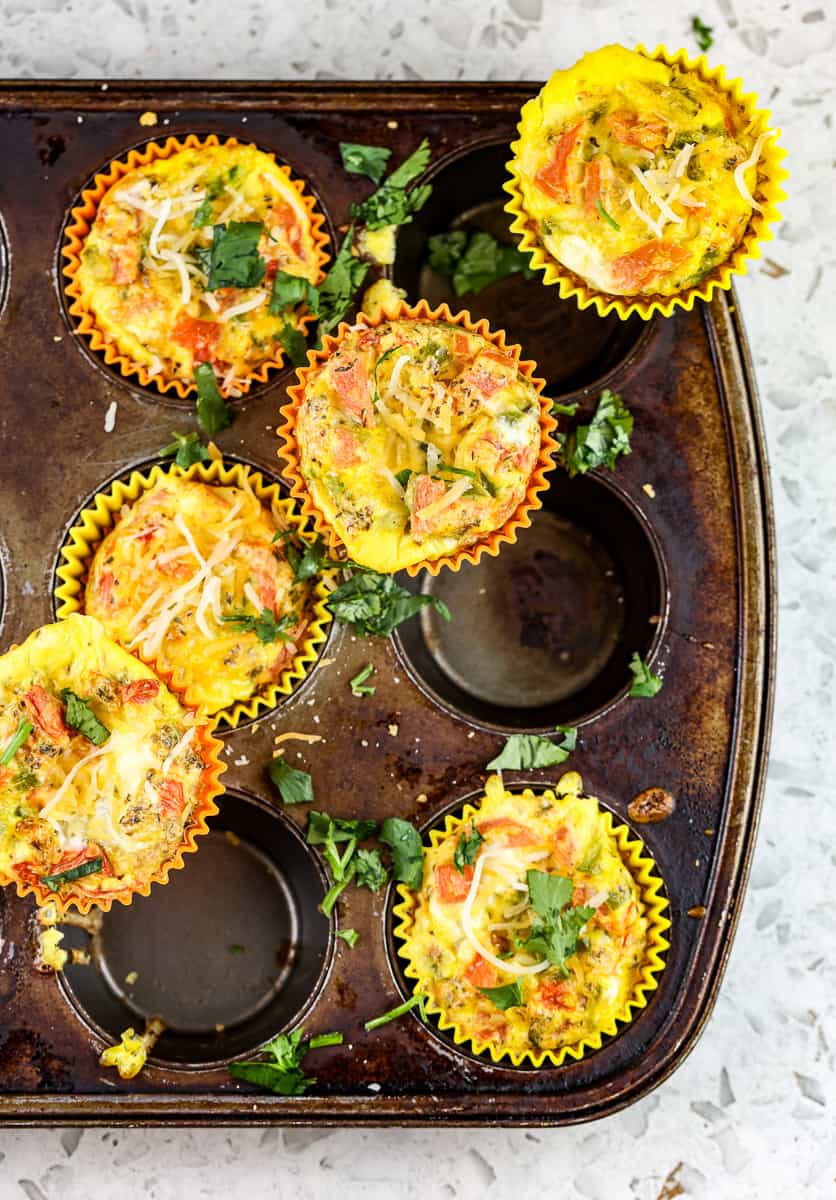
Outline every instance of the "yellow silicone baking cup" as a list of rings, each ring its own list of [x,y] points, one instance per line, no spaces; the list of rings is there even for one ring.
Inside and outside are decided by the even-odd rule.
[[[217,459],[206,463],[197,463],[185,470],[174,465],[165,467],[156,465],[146,472],[134,471],[126,482],[117,479],[108,491],[98,493],[69,530],[56,573],[60,582],[55,590],[57,619],[63,619],[71,613],[84,611],[84,594],[89,567],[96,549],[117,522],[123,505],[132,503],[167,476],[173,475],[206,483],[250,487],[261,503],[280,513],[287,527],[301,533],[305,524],[293,500],[282,497],[278,485],[266,483],[260,473],[242,464],[226,464]],[[317,659],[325,642],[332,615],[325,605],[335,580],[323,575],[314,586],[311,621],[300,649],[278,681],[259,691],[250,699],[219,710],[214,716],[234,729],[242,720],[254,718],[277,705],[282,697],[290,695],[306,676]],[[137,653],[153,670],[158,670],[156,663]],[[185,701],[190,704],[189,690],[185,689]]]
[[[52,892],[36,877],[24,878],[17,875],[0,876],[0,885],[14,883],[19,898],[34,895],[39,906],[54,905],[59,918],[73,907],[85,915],[95,908],[107,912],[115,902],[128,906],[136,895],[147,896],[153,884],[166,885],[170,872],[184,867],[184,855],[198,851],[197,838],[208,832],[207,820],[219,811],[214,799],[225,791],[219,778],[228,766],[219,758],[224,744],[212,734],[216,723],[212,720],[198,727],[197,741],[202,751],[205,768],[202,774],[197,800],[183,831],[183,838],[174,853],[141,885],[129,885],[100,894],[79,884],[77,891],[69,891],[62,894]],[[183,699],[166,674],[158,672],[158,677],[178,699]]]
[[[161,373],[153,376],[146,365],[134,362],[119,350],[118,344],[98,327],[95,316],[84,303],[78,278],[83,247],[97,214],[99,205],[109,190],[130,172],[155,160],[168,158],[182,150],[221,146],[225,148],[253,144],[240,142],[235,136],[221,140],[213,134],[203,138],[191,134],[181,140],[170,136],[162,145],[153,140],[139,149],[130,150],[125,160],[115,160],[94,177],[93,185],[82,192],[81,203],[71,210],[70,220],[65,230],[61,254],[66,261],[62,271],[66,281],[64,291],[71,301],[69,313],[78,320],[77,332],[88,338],[91,350],[101,353],[106,364],[117,367],[125,378],[135,376],[143,387],[154,386],[162,392],[173,391],[182,399],[197,391],[194,382]],[[293,177],[289,167],[278,164],[278,170],[297,193],[309,217],[311,234],[316,252],[318,271],[317,284],[324,278],[323,266],[327,261],[328,237],[324,229],[324,215],[317,210],[314,198],[306,192],[303,182]],[[253,382],[265,383],[271,371],[283,367],[284,357],[281,347],[277,342],[275,354],[242,380],[236,377],[236,385],[246,394]],[[299,327],[304,333],[316,319],[311,313],[299,316]],[[274,161],[276,156],[267,151],[261,151]]]
[[[789,175],[780,165],[787,152],[776,143],[781,130],[775,129],[763,146],[758,168],[759,177],[755,197],[763,206],[763,213],[753,212],[743,239],[729,258],[698,284],[672,296],[636,298],[600,292],[555,260],[539,242],[536,225],[527,215],[517,160],[521,147],[520,139],[509,147],[514,157],[507,165],[511,178],[502,185],[511,197],[504,209],[514,218],[509,230],[519,237],[519,248],[530,254],[530,266],[543,272],[542,283],[558,286],[560,299],[573,298],[582,310],[593,306],[602,317],[614,312],[623,320],[635,314],[646,321],[657,314],[668,318],[678,308],[691,310],[696,300],[710,301],[715,291],[730,289],[734,275],[746,275],[749,261],[760,258],[762,244],[773,238],[771,226],[781,218],[777,205],[787,197],[780,185]],[[770,127],[771,111],[757,109],[757,94],[743,92],[743,81],[738,78],[727,82],[724,67],[710,68],[704,55],[692,61],[683,49],[672,55],[662,44],[650,52],[640,44],[635,51],[670,66],[693,72],[744,107],[758,135]],[[522,115],[539,101],[535,96],[523,106]],[[517,130],[522,135],[522,119]]]
[[[443,1009],[428,996],[425,1003],[425,1012],[437,1018],[438,1030],[451,1033],[454,1045],[467,1047],[476,1055],[488,1054],[495,1064],[509,1060],[513,1066],[560,1066],[567,1058],[580,1059],[588,1052],[600,1049],[605,1037],[612,1037],[640,1011],[647,1006],[649,996],[658,986],[658,977],[666,965],[662,956],[670,948],[666,933],[670,928],[670,920],[664,915],[669,903],[661,891],[662,881],[655,864],[642,843],[626,826],[615,823],[611,813],[599,806],[606,830],[616,841],[621,857],[639,888],[642,911],[648,922],[648,937],[645,961],[629,1002],[604,1027],[575,1044],[548,1051],[498,1049],[492,1042],[479,1041],[465,1028],[449,1018]],[[412,993],[423,993],[422,979],[410,953],[410,934],[417,905],[417,894],[401,883],[397,890],[401,900],[393,909],[393,917],[400,919],[393,932],[399,943],[397,955],[406,961],[404,975],[415,982]],[[466,803],[460,816],[447,815],[443,829],[429,830],[430,845],[434,848],[480,815],[480,808]],[[521,793],[529,799],[535,795],[530,788]]]
[[[303,515],[312,520],[315,528],[328,542],[333,555],[345,553],[344,544],[326,517],[317,506],[307,486],[302,470],[296,431],[298,416],[309,378],[339,347],[341,339],[361,325],[371,328],[396,320],[438,321],[457,326],[483,338],[514,359],[520,373],[535,389],[540,405],[541,442],[538,459],[530,476],[525,496],[514,512],[500,528],[489,533],[473,544],[431,560],[422,560],[404,568],[411,577],[425,570],[435,577],[444,566],[456,571],[464,563],[477,563],[483,554],[497,556],[503,544],[515,542],[519,530],[531,525],[531,513],[543,505],[540,493],[548,488],[546,473],[552,466],[557,444],[551,435],[558,425],[551,413],[551,401],[543,395],[544,381],[534,376],[537,366],[532,360],[521,360],[521,346],[507,343],[504,330],[491,330],[486,320],[474,321],[467,310],[453,313],[445,303],[432,310],[424,299],[414,305],[403,302],[371,317],[360,313],[352,326],[342,322],[335,336],[325,335],[321,350],[308,352],[308,366],[297,369],[297,382],[287,389],[290,401],[279,410],[285,422],[276,430],[283,443],[278,455],[288,464],[284,473],[291,482],[291,494],[301,502]]]

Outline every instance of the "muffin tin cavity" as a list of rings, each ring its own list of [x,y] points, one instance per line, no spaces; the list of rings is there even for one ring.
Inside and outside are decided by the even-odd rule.
[[[658,542],[640,512],[614,484],[600,476],[569,477],[555,471],[541,510],[533,514],[532,525],[497,557],[484,557],[479,565],[402,582],[413,590],[431,594],[446,602],[454,616],[448,624],[428,605],[418,620],[401,626],[394,638],[407,669],[424,692],[452,714],[495,729],[551,731],[556,724],[575,724],[592,718],[627,693],[629,662],[634,650],[647,660],[658,644],[667,607],[666,573]]]
[[[503,210],[508,197],[503,191],[509,150],[505,142],[467,149],[444,162],[426,178],[433,184],[432,196],[410,224],[400,230],[393,282],[406,289],[410,301],[423,297],[433,306],[446,301],[455,311],[466,307],[475,319],[486,318],[493,328],[504,328],[510,342],[522,344],[524,357],[536,361],[538,376],[545,378],[548,394],[566,394],[582,388],[597,387],[649,337],[650,331],[639,316],[622,322],[615,314],[602,319],[594,310],[580,310],[575,302],[559,300],[556,289],[543,286],[538,277],[529,279],[518,273],[492,284],[479,293],[457,296],[449,279],[435,271],[428,263],[427,238],[456,229],[480,230],[511,246],[516,242],[509,232],[511,217]]]
[[[77,926],[65,926],[64,946],[89,950],[91,965],[69,965],[63,976],[64,985],[80,1015],[110,1042],[129,1025],[142,1029],[145,1019],[159,1015],[167,1027],[154,1048],[154,1061],[179,1066],[199,1066],[248,1053],[281,1030],[299,1022],[323,987],[332,948],[329,923],[316,909],[325,885],[321,870],[292,823],[253,796],[238,792],[225,794],[198,855],[163,888],[154,887],[149,896],[103,915],[99,930],[91,935]]]

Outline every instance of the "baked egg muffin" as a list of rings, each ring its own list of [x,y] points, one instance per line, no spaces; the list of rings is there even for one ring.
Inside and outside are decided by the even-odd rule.
[[[538,96],[523,107],[511,170],[534,238],[554,260],[599,292],[616,296],[670,296],[699,284],[727,260],[741,242],[754,213],[763,211],[761,151],[769,134],[740,100],[695,72],[613,44],[584,56],[573,67],[555,72]]]
[[[240,395],[265,364],[280,364],[286,326],[301,327],[302,307],[269,313],[273,285],[279,271],[317,284],[323,273],[321,219],[289,170],[257,147],[209,139],[205,144],[188,147],[136,166],[119,176],[102,197],[79,253],[79,265],[68,291],[77,298],[73,311],[88,311],[99,332],[133,365],[143,367],[151,379],[192,382],[196,365],[211,363],[224,395]]]
[[[148,667],[107,637],[99,621],[76,613],[65,620],[42,627],[0,657],[0,881],[35,891],[42,902],[52,895],[64,905],[69,901],[106,905],[146,887],[170,866],[201,818],[213,811],[220,767],[212,756],[218,744],[199,720]]]
[[[415,990],[427,996],[429,1011],[439,1013],[442,1028],[453,1026],[459,1040],[471,1040],[477,1053],[489,1047],[497,1055],[507,1052],[518,1062],[526,1054],[542,1062],[542,1056],[616,1030],[616,1021],[626,1019],[647,958],[649,925],[640,889],[622,856],[609,818],[592,797],[581,795],[581,777],[571,771],[554,790],[507,792],[499,776],[488,778],[483,798],[459,820],[448,820],[446,832],[434,832],[424,858],[423,884],[416,896],[411,925],[401,930]]]
[[[109,636],[155,665],[185,695],[187,702],[211,714],[248,700],[279,679],[293,661],[310,618],[312,598],[311,580],[298,582],[288,558],[286,525],[279,505],[269,509],[252,491],[245,472],[240,477],[245,486],[209,484],[174,472],[167,473],[124,511],[92,555],[85,591],[84,610],[101,621]]]
[[[286,409],[298,449],[299,470],[312,502],[353,561],[377,571],[392,572],[456,553],[498,531],[524,504],[541,449],[541,397],[519,362],[518,348],[502,348],[478,332],[439,320],[395,319],[370,327],[361,324],[345,329],[328,357],[301,372],[302,383],[290,391],[301,399],[296,413]]]

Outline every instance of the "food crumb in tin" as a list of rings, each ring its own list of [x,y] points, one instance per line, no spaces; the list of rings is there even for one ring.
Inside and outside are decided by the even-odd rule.
[[[59,335],[54,335],[53,337],[53,341],[59,343],[63,340],[61,336]]]
[[[642,485],[642,490],[647,494],[650,499],[655,499],[656,495],[655,489],[651,483],[646,483]]]
[[[360,744],[364,747],[368,747],[369,744],[367,739],[362,739]]]
[[[104,424],[104,433],[110,433],[115,429],[116,419],[117,403],[114,399],[110,404],[105,415]]]
[[[387,122],[387,129],[398,129],[398,122],[393,119],[388,121]]]
[[[249,760],[246,756],[242,754],[238,759],[234,760],[234,765],[239,766],[245,766],[249,765]]]
[[[396,722],[388,725],[388,731],[390,735],[394,737],[398,735],[399,730],[399,726]]]
[[[475,735],[475,731],[469,731],[467,735],[468,739],[472,739]]]
[[[83,116],[79,114],[76,119],[78,124],[83,124],[84,120]]]
[[[137,971],[133,970],[126,975],[125,979],[125,983],[131,988],[137,981],[139,976]]]
[[[215,1030],[218,1034],[225,1032],[225,1025],[221,1023],[215,1023]]]
[[[379,1092],[381,1089],[381,1084],[374,1082],[367,1085],[369,1090],[373,1092]]]
[[[141,114],[139,118],[139,123],[141,126],[148,127],[156,126],[158,123],[158,118],[157,113],[149,110]]]
[[[428,797],[426,793],[420,793],[416,798],[416,804],[422,805],[428,803]]]
[[[240,843],[240,839],[234,832],[230,830],[225,830],[225,836],[226,840],[233,846],[237,847]]]
[[[709,828],[704,830],[704,834],[707,836],[713,836],[715,832],[714,828]]]
[[[686,911],[689,917],[700,919],[705,915],[706,911],[705,907],[701,905],[695,906]]]

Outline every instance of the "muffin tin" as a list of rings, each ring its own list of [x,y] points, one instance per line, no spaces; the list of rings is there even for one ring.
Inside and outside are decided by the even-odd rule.
[[[557,469],[533,525],[494,559],[402,583],[449,599],[455,620],[444,627],[426,610],[389,640],[363,640],[335,623],[318,663],[293,695],[255,722],[224,733],[227,794],[199,853],[168,886],[91,924],[66,926],[65,944],[89,951],[93,962],[56,976],[33,968],[37,928],[32,902],[0,893],[0,1120],[16,1124],[477,1123],[559,1124],[599,1117],[635,1100],[667,1076],[693,1045],[714,1003],[734,931],[757,825],[772,703],[775,597],[769,485],[753,377],[733,292],[666,320],[624,322],[583,311],[533,280],[513,277],[468,300],[473,318],[485,316],[536,361],[553,399],[579,401],[578,419],[588,419],[604,385],[621,393],[636,417],[632,452],[615,470],[571,480]],[[90,496],[136,465],[149,465],[175,429],[191,429],[191,405],[116,375],[75,333],[60,283],[61,232],[82,188],[108,161],[156,135],[231,134],[275,152],[316,194],[332,238],[371,185],[340,167],[339,140],[392,146],[396,163],[427,136],[432,144],[432,199],[400,236],[392,278],[414,300],[457,302],[425,264],[426,237],[458,224],[502,231],[504,164],[521,105],[536,84],[0,84],[0,151],[13,168],[0,179],[0,388],[6,421],[5,469],[0,480],[3,649],[54,615],[55,570],[67,531]],[[348,889],[340,903],[339,925],[359,929],[361,941],[351,950],[315,907],[326,886],[321,860],[301,837],[306,809],[283,807],[264,771],[281,733],[319,735],[323,742],[282,741],[289,762],[312,771],[317,807],[339,816],[405,816],[426,829],[478,790],[508,731],[546,731],[558,723],[579,725],[579,745],[568,764],[622,823],[630,800],[647,787],[662,786],[678,798],[672,817],[637,829],[657,863],[670,901],[671,945],[658,990],[630,1026],[596,1052],[557,1068],[520,1069],[477,1059],[410,1014],[367,1035],[362,1024],[410,994],[395,955],[392,913],[396,890]],[[305,1060],[317,1084],[302,1097],[278,1097],[235,1082],[226,1065],[300,1022],[311,1034],[341,1029],[346,1042]],[[281,483],[275,428],[293,373],[286,369],[236,403],[236,422],[216,438],[223,452]],[[169,1025],[141,1074],[129,1082],[98,1065],[99,1054],[123,1029],[160,1010]],[[665,677],[664,691],[654,700],[628,699],[627,661],[635,650]],[[348,681],[371,661],[375,695],[355,699]],[[559,771],[505,774],[509,786],[553,780]],[[153,130],[138,123],[148,109],[158,114]]]

